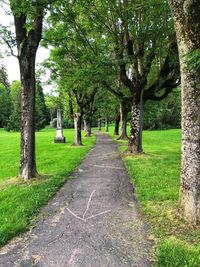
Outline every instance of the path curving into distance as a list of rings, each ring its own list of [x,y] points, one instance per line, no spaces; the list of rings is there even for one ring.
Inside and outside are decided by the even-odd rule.
[[[20,237],[15,239],[0,250],[0,267],[28,267],[32,266],[43,267],[145,267],[150,266],[149,259],[149,250],[150,246],[146,240],[146,228],[139,214],[137,204],[133,195],[133,189],[115,143],[109,136],[98,133],[96,146],[92,149],[77,170],[56,195],[41,211],[37,225],[31,230]]]

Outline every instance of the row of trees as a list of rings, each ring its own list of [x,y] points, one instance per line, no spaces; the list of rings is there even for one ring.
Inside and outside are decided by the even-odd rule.
[[[6,70],[3,65],[0,69],[0,127],[5,129],[9,131],[19,131],[21,124],[21,85],[20,81],[13,81],[11,85],[9,84]],[[36,130],[40,130],[40,129],[44,128],[47,123],[48,119],[48,111],[46,106],[42,87],[40,82],[37,82],[36,87],[36,96],[35,119],[35,124]]]
[[[18,52],[16,56],[19,62],[21,77],[21,102],[22,110],[20,170],[19,175],[25,179],[37,176],[35,153],[35,94],[36,90],[35,67],[35,59],[37,50],[42,38],[43,23],[45,19],[43,45],[47,47],[51,46],[51,54],[49,59],[45,64],[51,71],[51,79],[58,84],[60,99],[69,99],[69,111],[73,114],[76,132],[76,143],[81,145],[81,126],[83,117],[89,136],[91,120],[98,102],[106,109],[105,118],[107,124],[109,112],[113,111],[116,115],[116,134],[119,117],[118,105],[120,105],[122,125],[124,125],[121,138],[127,138],[125,126],[128,112],[131,111],[131,127],[127,150],[131,153],[142,153],[142,133],[145,107],[150,100],[159,101],[165,98],[176,89],[180,82],[180,74],[182,81],[182,109],[183,147],[180,198],[180,211],[187,220],[197,224],[200,220],[200,121],[199,110],[200,100],[199,81],[200,77],[199,68],[189,66],[186,56],[197,52],[200,46],[200,22],[198,16],[200,9],[200,2],[196,0],[171,0],[167,1],[149,0],[142,1],[136,0],[93,0],[89,1],[79,0],[66,2],[61,0],[15,1],[10,0],[9,3],[14,17],[15,31],[15,40]],[[103,89],[107,90],[116,97],[116,107],[113,101]],[[13,54],[12,45],[7,31],[6,40]],[[101,122],[100,107],[99,109],[99,127]],[[173,20],[175,25],[175,31],[173,25]]]
[[[73,110],[76,110],[76,101],[74,100],[72,95],[65,94],[62,98],[51,93],[44,96],[41,84],[38,80],[36,84],[36,99],[35,122],[36,130],[40,130],[50,123],[52,127],[56,127],[56,109],[62,107],[63,111],[63,128],[70,128],[74,126],[73,117]],[[11,85],[8,82],[6,69],[3,65],[0,70],[1,77],[0,78],[0,127],[10,131],[20,131],[21,117],[21,85],[20,81],[13,81]],[[152,101],[147,105],[145,110],[144,125],[144,129],[156,129],[180,127],[180,93],[178,89],[174,94],[167,98],[166,101],[162,101],[158,104]],[[83,121],[87,130],[86,132],[86,136],[91,136],[91,125],[97,126],[98,116],[100,116],[102,121],[106,124],[108,130],[108,122],[115,122],[115,134],[119,136],[120,116],[120,112],[119,103],[115,97],[105,89],[102,89],[102,92],[98,91],[92,104],[89,105],[89,110],[85,110],[83,117]],[[125,123],[121,130],[122,135],[118,138],[123,140],[124,133],[127,133],[126,124],[127,120],[130,121],[130,114],[128,114],[128,119],[123,120]],[[107,106],[111,106],[108,113]],[[128,139],[127,134],[125,134],[125,138]]]

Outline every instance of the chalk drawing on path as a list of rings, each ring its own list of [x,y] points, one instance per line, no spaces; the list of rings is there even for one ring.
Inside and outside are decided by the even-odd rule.
[[[113,210],[108,210],[92,215],[86,218],[86,215],[90,208],[90,206],[92,199],[93,196],[96,191],[95,189],[90,195],[90,196],[87,203],[86,208],[82,216],[78,216],[78,215],[68,208],[67,207],[68,212],[72,215],[77,219],[82,221],[85,222],[88,220],[101,215],[111,212]]]

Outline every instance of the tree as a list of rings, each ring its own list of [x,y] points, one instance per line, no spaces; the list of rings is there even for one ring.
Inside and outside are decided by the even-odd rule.
[[[165,3],[151,0],[147,1],[120,1],[115,4],[108,0],[108,7],[102,4],[105,16],[103,18],[101,10],[99,13],[101,17],[101,23],[109,29],[110,37],[109,41],[113,43],[113,53],[117,70],[120,81],[128,90],[128,94],[121,90],[113,89],[113,85],[104,80],[105,87],[131,106],[131,120],[130,135],[128,149],[129,153],[135,153],[142,152],[142,132],[143,124],[144,104],[149,100],[155,100],[159,101],[165,98],[179,83],[179,70],[178,65],[176,40],[174,37],[173,30],[169,16],[169,11]],[[154,72],[154,80],[150,79]],[[155,74],[155,67],[157,71]]]
[[[49,62],[51,66],[53,62],[55,70],[52,72],[51,79],[56,81],[58,85],[59,90],[59,94],[65,95],[69,95],[74,98],[76,105],[72,109],[72,103],[69,103],[69,107],[70,113],[73,112],[74,122],[74,145],[82,145],[82,140],[81,131],[83,115],[85,114],[85,119],[87,124],[88,132],[89,134],[91,132],[90,127],[93,110],[92,104],[94,100],[95,95],[97,91],[97,86],[93,84],[94,74],[96,70],[92,70],[92,65],[87,60],[87,58],[84,54],[84,58],[79,52],[75,53],[73,46],[69,49],[68,45],[72,45],[64,39],[63,42],[63,46],[53,49],[51,52]],[[77,45],[75,49],[79,50],[83,49]],[[74,39],[74,43],[76,42]],[[62,58],[64,55],[64,59]]]
[[[53,126],[53,121],[55,114],[56,116],[56,111],[58,107],[58,101],[57,97],[52,94],[48,94],[46,95],[45,96],[45,101],[47,109],[48,113],[49,111],[50,119],[50,125]]]
[[[8,91],[9,89],[10,84],[9,86],[9,84],[7,71],[4,65],[1,65],[0,68],[0,83],[2,83],[5,87]]]
[[[9,93],[4,84],[0,83],[0,128],[5,127],[7,123],[9,117],[10,111],[10,98]]]
[[[11,110],[11,114],[9,118],[7,126],[7,130],[12,131],[20,131],[21,127],[21,82],[19,81],[13,81],[10,88],[10,94]],[[42,89],[42,87],[40,81],[37,81],[36,92],[35,114],[35,129],[39,131],[41,129],[45,127],[46,123],[47,111],[44,96]]]
[[[200,111],[200,69],[189,66],[186,59],[186,56],[196,52],[200,47],[200,21],[199,17],[200,11],[200,1],[196,0],[168,0],[172,11],[176,33],[179,52],[181,75],[182,97],[182,152],[181,175],[180,195],[179,202],[179,209],[182,216],[188,221],[193,224],[198,224],[200,221]]]
[[[91,132],[92,124],[92,120],[94,115],[97,110],[98,109],[94,107],[94,98],[93,98],[90,103],[86,106],[85,105],[84,114],[83,116],[84,122],[85,136],[87,137],[91,137],[92,131]]]
[[[144,129],[161,129],[180,128],[181,126],[181,91],[179,86],[177,89],[172,92],[169,96],[162,101],[157,102],[152,100],[149,100],[146,104],[144,108],[145,109],[144,116]]]
[[[14,17],[15,33],[15,38],[17,49],[17,57],[19,62],[21,85],[21,142],[20,163],[19,176],[26,180],[37,176],[36,160],[35,155],[35,90],[36,86],[35,75],[35,62],[37,50],[42,37],[42,27],[44,15],[44,10],[51,1],[40,0],[36,1],[32,0],[27,1],[23,0],[9,0],[12,13]],[[5,41],[11,49],[11,53],[13,54],[11,39]]]
[[[11,108],[11,115],[10,115],[6,129],[9,131],[19,131],[21,126],[21,85],[20,81],[13,81],[10,88],[10,92]]]
[[[74,108],[75,143],[76,145],[81,144],[81,124],[82,118],[85,119],[87,134],[90,135],[91,129],[90,130],[91,119],[95,110],[93,107],[93,103],[96,92],[99,86],[100,76],[103,77],[108,68],[102,65],[99,59],[103,54],[99,53],[102,47],[100,43],[97,47],[96,41],[93,37],[89,28],[85,20],[86,17],[76,13],[80,11],[80,5],[75,2],[73,6],[61,6],[57,11],[58,17],[54,14],[51,21],[52,26],[46,34],[45,38],[55,47],[52,51],[50,58],[50,64],[46,64],[51,68],[51,79],[56,80],[61,91],[70,94],[75,100],[76,104]],[[60,22],[60,17],[62,17],[62,22]],[[88,32],[84,31],[87,27]]]
[[[40,81],[37,81],[36,84],[36,95],[35,112],[35,129],[39,131],[40,130],[46,126],[47,122],[47,108],[45,103],[45,99],[42,86]]]

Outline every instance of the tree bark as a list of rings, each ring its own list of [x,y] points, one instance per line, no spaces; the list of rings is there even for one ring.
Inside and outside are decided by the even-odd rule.
[[[101,131],[101,126],[102,122],[101,115],[99,113],[98,120],[98,130]]]
[[[200,0],[178,0],[168,0],[172,10],[177,38],[179,53],[181,72],[182,100],[182,149],[181,172],[181,179],[179,203],[179,211],[183,218],[194,225],[200,223],[200,91],[199,87],[200,83],[200,69],[191,69],[187,64],[184,56],[200,48],[200,21],[199,17],[200,11]]]
[[[86,137],[91,137],[91,119],[89,118],[85,118],[84,122],[85,134]]]
[[[129,110],[128,106],[127,108],[127,103],[123,101],[120,104],[121,124],[121,130],[120,135],[118,139],[119,140],[128,140],[127,131],[127,118]]]
[[[78,146],[82,145],[81,127],[82,125],[82,117],[81,113],[74,113],[74,145]]]
[[[109,120],[108,113],[106,113],[105,116],[105,131],[108,132],[109,130]]]
[[[114,135],[119,135],[119,131],[120,121],[120,113],[118,112],[116,112],[115,117],[115,122]]]
[[[128,152],[133,153],[138,153],[138,142],[140,126],[140,106],[134,98],[131,108],[131,119],[130,132],[130,136],[128,144]]]
[[[137,151],[138,153],[142,153],[143,151],[143,145],[142,147],[143,142],[142,137],[143,131],[144,115],[144,104],[143,95],[143,91],[142,89],[140,96],[140,102],[139,107],[140,111],[139,118],[139,131],[138,136],[137,147]]]
[[[22,88],[21,93],[21,142],[20,161],[19,176],[26,180],[37,176],[35,153],[35,86],[35,62],[36,54],[42,35],[43,8],[37,8],[37,13],[32,23],[32,27],[27,33],[26,14],[17,12],[11,3],[11,7],[14,17],[15,29],[18,54],[17,58],[18,58],[20,70],[20,76]]]
[[[21,92],[21,144],[20,161],[20,165],[19,176],[26,180],[37,176],[36,164],[35,153],[35,57],[36,53],[32,55],[25,53],[20,57],[19,62],[20,68],[22,89]]]

